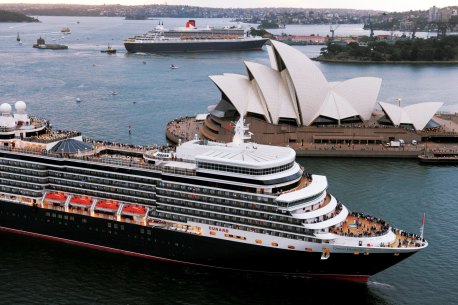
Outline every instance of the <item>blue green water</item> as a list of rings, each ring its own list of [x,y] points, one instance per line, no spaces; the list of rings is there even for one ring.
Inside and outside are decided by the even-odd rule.
[[[457,304],[458,252],[458,166],[423,166],[414,161],[351,159],[298,159],[311,172],[328,175],[331,192],[351,209],[382,217],[395,226],[418,233],[423,211],[427,215],[425,233],[430,247],[405,261],[372,277],[367,285],[322,281],[296,281],[215,273],[91,250],[4,233],[0,233],[0,304],[340,304],[350,302],[354,304]],[[80,131],[95,138],[138,144],[165,143],[164,127],[167,122],[179,116],[206,112],[207,105],[218,103],[219,93],[207,76],[229,72],[244,73],[243,60],[268,63],[266,51],[233,53],[164,55],[126,54],[121,42],[124,38],[144,32],[154,26],[158,21],[127,21],[117,18],[41,17],[42,24],[0,24],[0,103],[25,100],[29,113],[50,119],[56,128]],[[316,63],[331,82],[359,76],[378,76],[384,78],[379,100],[393,101],[400,96],[404,105],[424,101],[445,102],[445,110],[455,110],[458,103],[458,66],[329,65]],[[48,42],[60,42],[70,46],[67,51],[37,50],[31,46],[41,34]],[[197,20],[200,25],[227,25],[227,20]],[[99,53],[109,43],[119,50],[117,55]],[[184,24],[184,19],[165,19],[165,24],[172,27]],[[318,55],[320,47],[300,47],[308,55]],[[66,25],[73,31],[63,39],[59,31]],[[23,40],[22,47],[16,43],[17,31]],[[132,135],[127,134],[129,123],[132,127]],[[180,68],[170,71],[170,63]],[[304,27],[304,36],[312,29]]]

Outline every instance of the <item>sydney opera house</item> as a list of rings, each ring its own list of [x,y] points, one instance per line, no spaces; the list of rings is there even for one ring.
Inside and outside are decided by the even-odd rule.
[[[338,82],[328,82],[315,63],[298,50],[277,41],[272,41],[267,47],[271,66],[245,61],[246,75],[232,74],[209,76],[221,93],[221,99],[217,105],[209,106],[209,113],[200,128],[200,132],[203,137],[215,141],[229,141],[232,136],[232,122],[242,115],[246,117],[255,141],[259,143],[284,145],[294,143],[334,143],[381,144],[388,141],[400,139],[421,141],[427,131],[440,127],[435,115],[443,103],[435,102],[420,103],[404,107],[379,101],[380,110],[375,110],[382,79],[374,77],[360,77]]]

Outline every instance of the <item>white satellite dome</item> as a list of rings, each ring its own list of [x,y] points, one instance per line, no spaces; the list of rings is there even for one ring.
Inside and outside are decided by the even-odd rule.
[[[3,114],[10,114],[12,109],[11,105],[7,103],[4,103],[0,105],[0,112]]]
[[[17,101],[15,104],[15,110],[19,113],[24,113],[27,107],[25,102],[23,101]]]

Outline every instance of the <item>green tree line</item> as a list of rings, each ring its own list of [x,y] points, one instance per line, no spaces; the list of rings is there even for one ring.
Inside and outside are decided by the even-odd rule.
[[[362,46],[355,42],[352,42],[347,45],[340,45],[331,43],[326,47],[321,50],[321,56],[326,59],[347,60],[372,61],[451,61],[458,60],[458,36],[448,36],[442,39],[433,38],[425,39],[411,39],[399,40],[394,43],[390,43],[383,41],[378,41],[370,42],[366,45]]]
[[[38,19],[33,18],[25,15],[21,13],[15,12],[10,11],[0,10],[0,22],[39,22]]]

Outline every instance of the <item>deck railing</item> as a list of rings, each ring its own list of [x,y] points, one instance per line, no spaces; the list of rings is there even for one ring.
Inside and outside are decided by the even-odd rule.
[[[175,174],[179,175],[194,176],[196,175],[196,171],[192,169],[186,169],[178,168],[170,166],[160,166],[134,160],[129,160],[111,157],[109,158],[90,156],[83,152],[74,155],[70,154],[62,153],[51,153],[45,150],[35,149],[30,149],[7,147],[0,147],[0,151],[4,151],[28,154],[37,155],[48,157],[63,159],[65,158],[74,160],[108,164],[110,165],[127,167],[138,168]]]

